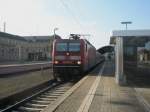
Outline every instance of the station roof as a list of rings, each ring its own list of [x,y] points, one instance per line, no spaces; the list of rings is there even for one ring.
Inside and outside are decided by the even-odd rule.
[[[25,39],[31,42],[45,42],[51,40],[55,39],[54,38],[54,35],[50,36],[51,35],[47,36],[24,36]],[[55,35],[55,38],[60,39],[61,37],[59,35]]]
[[[5,38],[17,40],[24,41],[26,41],[26,39],[25,39],[21,36],[11,34],[3,32],[0,32],[0,38]]]
[[[113,52],[114,50],[114,46],[110,45],[106,46],[104,46],[98,49],[97,51],[102,54],[109,52]]]
[[[115,37],[119,37],[132,36],[136,36],[134,37],[139,36],[150,36],[150,30],[115,30],[113,31],[112,32],[112,36]]]
[[[45,42],[51,40],[55,39],[54,38],[54,35],[40,36],[23,36],[15,35],[8,33],[4,32],[0,32],[0,38],[5,38],[10,39],[23,41],[28,42]],[[55,38],[60,39],[61,37],[59,35],[55,35]]]

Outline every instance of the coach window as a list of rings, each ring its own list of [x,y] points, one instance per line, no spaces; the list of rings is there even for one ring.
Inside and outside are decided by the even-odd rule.
[[[67,51],[67,43],[57,43],[56,46],[56,51],[60,52]]]
[[[87,51],[87,43],[86,45],[86,53]]]

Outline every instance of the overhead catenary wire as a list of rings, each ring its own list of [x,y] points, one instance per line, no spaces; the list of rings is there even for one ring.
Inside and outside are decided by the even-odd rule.
[[[72,17],[75,22],[80,28],[84,33],[85,31],[85,29],[78,19],[77,17],[71,9],[66,2],[63,1],[65,0],[59,0],[64,7],[67,11]],[[91,34],[87,33],[89,34],[81,34],[83,37],[84,38],[88,40],[89,41]],[[87,28],[86,30],[89,32]]]
[[[77,18],[73,12],[70,8],[63,0],[59,0],[68,12],[72,17],[73,19],[76,23],[77,25],[78,23],[78,27],[79,26],[81,30],[85,30],[84,29],[82,25]]]

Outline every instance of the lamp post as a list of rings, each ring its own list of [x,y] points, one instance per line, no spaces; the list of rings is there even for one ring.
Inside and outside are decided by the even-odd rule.
[[[132,24],[132,22],[130,21],[124,21],[126,22],[121,22],[121,24],[125,24],[126,25],[126,29],[127,31],[127,26],[128,24]]]
[[[56,35],[55,31],[59,29],[58,28],[54,28],[54,39],[56,39]]]

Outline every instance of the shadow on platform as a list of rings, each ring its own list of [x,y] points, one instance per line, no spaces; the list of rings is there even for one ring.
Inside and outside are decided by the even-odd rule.
[[[150,88],[150,74],[148,73],[142,73],[138,71],[134,71],[134,72],[129,71],[125,74],[127,74],[127,84],[128,82],[129,86],[132,86],[142,88]]]

